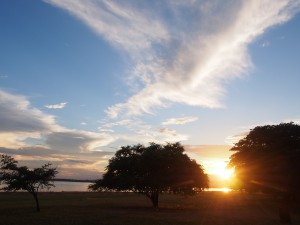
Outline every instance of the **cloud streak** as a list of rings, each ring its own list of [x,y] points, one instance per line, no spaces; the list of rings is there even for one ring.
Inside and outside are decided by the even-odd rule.
[[[44,0],[47,2],[64,9],[82,21],[98,34],[102,36],[114,46],[118,48],[123,49],[129,52],[139,53],[143,49],[149,49],[153,43],[161,43],[168,39],[168,34],[162,23],[158,20],[154,14],[149,12],[147,9],[139,8],[134,6],[135,1],[110,1],[106,0],[100,1],[80,0],[76,1],[68,0]]]
[[[51,105],[45,105],[46,108],[51,109],[61,109],[65,107],[67,103],[68,102],[62,102],[64,103],[60,103]]]
[[[129,134],[123,135],[119,135],[119,139],[130,143],[138,143],[147,144],[151,142],[160,143],[165,144],[163,143],[170,142],[179,142],[184,141],[188,139],[188,135],[178,133],[177,131],[169,128],[152,128],[152,127],[148,129],[138,129],[134,131],[134,134],[128,135]]]
[[[107,129],[110,128],[117,126],[124,126],[128,125],[133,121],[126,119],[125,120],[117,121],[118,122],[107,123],[102,126]],[[99,129],[101,129],[100,127]]]
[[[58,168],[59,173],[57,178],[87,179],[95,179],[99,177],[104,170],[108,159],[113,156],[113,152],[98,152],[63,154],[61,152],[48,149],[41,147],[32,147],[34,146],[15,150],[17,149],[9,149],[0,147],[0,153],[5,154],[13,155],[14,158],[19,161],[20,165],[25,165],[31,168],[38,167],[46,163],[51,162],[54,166]]]
[[[52,132],[46,136],[46,145],[51,149],[56,149],[62,152],[73,153],[83,152],[96,151],[101,149],[101,147],[105,146],[112,142],[115,139],[111,136],[106,134],[85,131],[75,130],[64,130],[60,132]]]
[[[271,27],[287,22],[296,13],[300,10],[300,0],[281,1],[265,0],[253,0],[236,2],[215,0],[209,1],[202,0],[196,1],[165,1],[161,4],[144,1],[98,1],[46,0],[50,3],[67,11],[78,18],[112,45],[126,52],[131,56],[134,65],[128,79],[138,91],[125,102],[116,104],[106,110],[107,115],[113,118],[123,115],[136,115],[144,113],[151,113],[156,107],[166,107],[171,103],[181,103],[194,106],[209,107],[222,107],[222,98],[226,92],[225,81],[244,76],[252,66],[251,60],[247,48],[250,43]],[[164,16],[167,12],[168,17]]]
[[[198,120],[198,118],[196,117],[182,117],[180,118],[171,118],[163,122],[162,125],[180,125],[193,122]]]

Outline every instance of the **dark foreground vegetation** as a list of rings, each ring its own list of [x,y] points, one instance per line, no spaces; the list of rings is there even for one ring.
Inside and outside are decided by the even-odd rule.
[[[40,207],[38,195],[39,191],[43,189],[49,189],[54,186],[53,181],[54,176],[58,173],[56,168],[52,168],[50,163],[44,165],[39,168],[30,169],[26,166],[18,166],[16,160],[10,156],[6,155],[0,155],[0,184],[3,185],[0,190],[9,191],[20,191],[18,190],[26,191],[33,196],[36,204],[36,209],[39,213]]]
[[[153,207],[159,207],[159,196],[163,193],[176,194],[193,195],[203,191],[204,188],[208,188],[208,184],[209,182],[207,174],[205,174],[203,167],[194,160],[190,159],[189,156],[184,153],[184,146],[177,142],[178,143],[168,143],[164,145],[152,143],[147,147],[139,144],[130,146],[124,146],[116,152],[114,157],[110,159],[106,171],[101,179],[97,180],[94,184],[89,186],[89,189],[96,191],[127,191],[143,194],[151,200]]]
[[[300,125],[292,123],[282,123],[278,125],[273,125],[259,126],[252,129],[246,137],[240,140],[230,149],[235,152],[230,158],[229,166],[235,168],[236,181],[234,182],[237,189],[242,189],[248,192],[262,192],[272,194],[282,199],[278,209],[280,220],[283,224],[290,224],[292,221],[290,212],[295,198],[299,197],[300,173]]]
[[[59,193],[40,193],[41,205],[43,210],[38,214],[32,204],[33,199],[27,193],[0,193],[0,224],[7,225],[27,224],[36,225],[70,225],[95,225],[164,225],[168,224],[173,225],[259,225],[274,225],[279,224],[278,214],[276,205],[278,201],[271,196],[264,194],[250,194],[239,192],[226,193],[218,192],[204,192],[192,197],[186,197],[178,195],[161,195],[160,209],[154,209],[149,201],[145,201],[145,196],[129,193],[96,193],[92,192],[84,193],[74,193],[63,192]],[[292,213],[293,224],[300,224],[300,204],[298,200],[294,205]]]

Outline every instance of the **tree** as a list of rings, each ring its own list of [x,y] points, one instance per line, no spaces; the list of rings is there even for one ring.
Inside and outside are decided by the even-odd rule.
[[[229,167],[234,167],[236,176],[240,182],[240,189],[244,189],[251,192],[256,191],[261,191],[269,193],[278,194],[283,197],[280,208],[280,218],[282,222],[287,223],[291,222],[289,211],[292,198],[297,194],[300,183],[300,126],[292,123],[282,123],[278,125],[273,125],[259,126],[250,131],[248,135],[233,146],[230,150],[236,152],[230,157]]]
[[[0,155],[0,181],[3,186],[0,190],[9,191],[25,190],[33,196],[36,204],[36,210],[40,211],[38,196],[39,189],[50,188],[54,186],[52,181],[55,176],[58,172],[57,172],[56,168],[52,168],[50,163],[46,164],[39,168],[32,169],[32,170],[25,166],[19,167],[17,165],[18,162],[10,156],[6,155]]]
[[[139,144],[131,146],[124,146],[116,152],[115,156],[110,160],[102,179],[97,180],[94,184],[90,185],[89,189],[96,191],[97,190],[104,191],[108,190],[121,191],[130,191],[143,194],[147,196],[151,200],[153,207],[158,207],[159,193],[194,194],[208,187],[208,177],[205,173],[201,165],[197,164],[195,160],[191,160],[184,152],[184,147],[179,143],[177,143],[162,145],[154,143],[150,143],[148,147]]]

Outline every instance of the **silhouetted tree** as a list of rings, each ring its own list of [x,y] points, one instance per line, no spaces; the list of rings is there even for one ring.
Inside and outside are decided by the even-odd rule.
[[[289,211],[291,201],[298,191],[300,183],[300,126],[293,123],[282,123],[278,125],[268,125],[255,127],[246,137],[242,139],[231,148],[231,150],[236,152],[230,157],[229,167],[234,167],[236,176],[240,184],[240,189],[244,189],[251,192],[256,191],[261,191],[269,193],[280,194],[282,198],[282,201],[280,207],[280,218],[283,223],[290,223],[291,221]]]
[[[150,143],[148,147],[139,144],[131,146],[125,146],[116,152],[115,156],[110,160],[102,179],[97,180],[95,184],[90,185],[89,189],[103,191],[107,190],[124,191],[132,191],[146,195],[151,201],[154,207],[158,207],[159,193],[194,194],[208,187],[208,177],[205,173],[201,165],[197,164],[195,160],[191,160],[184,152],[184,147],[179,143],[177,143],[162,145],[154,143]]]
[[[56,168],[51,168],[51,164],[46,164],[39,168],[32,169],[32,170],[25,166],[19,167],[17,165],[18,162],[10,156],[6,155],[0,155],[0,181],[3,186],[0,190],[9,191],[25,190],[33,196],[36,204],[36,210],[40,212],[40,209],[38,197],[38,193],[40,189],[49,188],[54,186],[52,181],[55,176],[58,172],[57,172]]]

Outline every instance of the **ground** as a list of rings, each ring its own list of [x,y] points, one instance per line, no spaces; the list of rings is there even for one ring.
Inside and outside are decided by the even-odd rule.
[[[260,194],[251,195],[246,193],[234,192],[229,193],[217,192],[203,192],[197,196],[191,197],[168,195],[160,196],[160,209],[152,209],[150,201],[141,195],[129,193],[116,193],[62,192],[60,193],[40,193],[41,213],[35,212],[35,207],[33,198],[28,193],[0,193],[0,225],[15,225],[19,224],[30,225],[93,225],[188,225],[272,225],[279,224],[277,201],[272,196]],[[298,203],[293,206],[292,215],[293,224],[300,224],[300,204]]]

